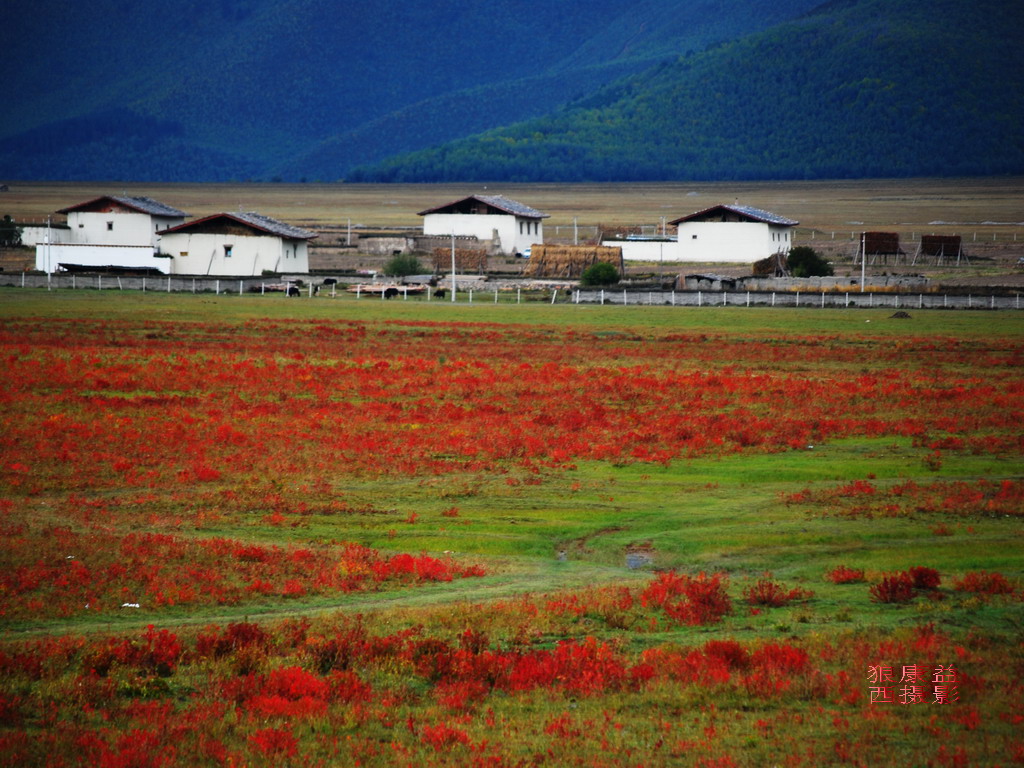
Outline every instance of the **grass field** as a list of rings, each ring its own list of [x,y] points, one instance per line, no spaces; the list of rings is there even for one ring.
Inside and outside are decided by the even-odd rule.
[[[716,204],[737,202],[774,211],[800,222],[800,231],[819,230],[818,238],[848,236],[850,232],[875,229],[905,233],[963,233],[967,241],[975,231],[987,242],[995,234],[1001,242],[1012,242],[1016,233],[1024,242],[1024,179],[1017,177],[990,178],[887,179],[801,182],[550,184],[509,184],[468,187],[464,185],[228,184],[132,184],[15,182],[0,198],[0,214],[9,214],[19,221],[42,221],[55,211],[102,194],[148,195],[197,217],[236,209],[255,210],[294,224],[318,229],[330,226],[421,227],[418,212],[473,193],[504,194],[551,215],[544,225],[550,237],[555,227],[571,227],[575,218],[579,225],[659,226],[663,218],[670,220]]]
[[[443,765],[516,766],[1011,765],[1023,762],[1024,492],[1024,318],[1013,312],[914,312],[912,321],[890,319],[891,312],[362,302],[7,289],[0,293],[0,353],[5,364],[0,445],[0,631],[0,763],[14,765]]]

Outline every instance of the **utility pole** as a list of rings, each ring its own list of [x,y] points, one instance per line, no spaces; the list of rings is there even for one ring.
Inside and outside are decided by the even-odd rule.
[[[862,232],[860,245],[861,267],[861,285],[860,287],[861,293],[865,293],[865,278],[866,256],[866,238],[865,233]]]

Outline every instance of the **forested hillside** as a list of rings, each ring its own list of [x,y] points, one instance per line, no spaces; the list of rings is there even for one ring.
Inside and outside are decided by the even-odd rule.
[[[551,115],[356,170],[350,177],[356,180],[418,181],[433,180],[626,180],[806,178],[1024,173],[1024,49],[1019,43],[1020,8],[1002,0],[836,0],[799,19],[696,55],[686,55],[604,88]]]
[[[810,9],[818,0],[653,0],[473,1],[379,0],[369,4],[325,0],[172,0],[158,5],[110,0],[76,3],[59,0],[15,0],[6,5],[0,40],[5,59],[5,106],[0,112],[0,178],[165,180],[308,179],[336,180],[353,167],[545,114],[624,75],[640,72],[657,62],[769,27]]]

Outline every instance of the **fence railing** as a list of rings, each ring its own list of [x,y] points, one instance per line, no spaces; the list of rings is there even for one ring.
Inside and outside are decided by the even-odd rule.
[[[897,310],[922,309],[1024,310],[1024,297],[1020,294],[956,294],[938,293],[745,291],[709,290],[666,291],[551,289],[531,290],[520,287],[460,289],[456,296],[457,303],[560,303],[639,306],[723,307],[881,308]],[[89,274],[0,273],[0,287],[50,290],[128,290],[148,292],[283,297],[282,283],[260,278],[218,278],[175,276],[149,276],[145,277]],[[330,285],[307,284],[291,293],[301,298],[346,296],[362,300],[383,300],[386,296],[380,291],[353,294]],[[395,301],[452,301],[451,292],[439,298],[431,289],[421,293],[405,292],[399,287]]]

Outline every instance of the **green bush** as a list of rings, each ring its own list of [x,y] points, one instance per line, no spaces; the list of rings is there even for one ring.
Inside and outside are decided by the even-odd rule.
[[[795,277],[833,276],[833,269],[829,263],[811,247],[805,246],[798,246],[791,249],[788,255],[788,264],[791,274]]]
[[[619,274],[616,268],[611,264],[607,262],[598,262],[586,268],[581,275],[581,286],[603,286],[613,284],[619,281]]]
[[[402,277],[424,273],[424,268],[416,256],[409,254],[397,254],[384,266],[383,270],[384,274],[391,276]]]

